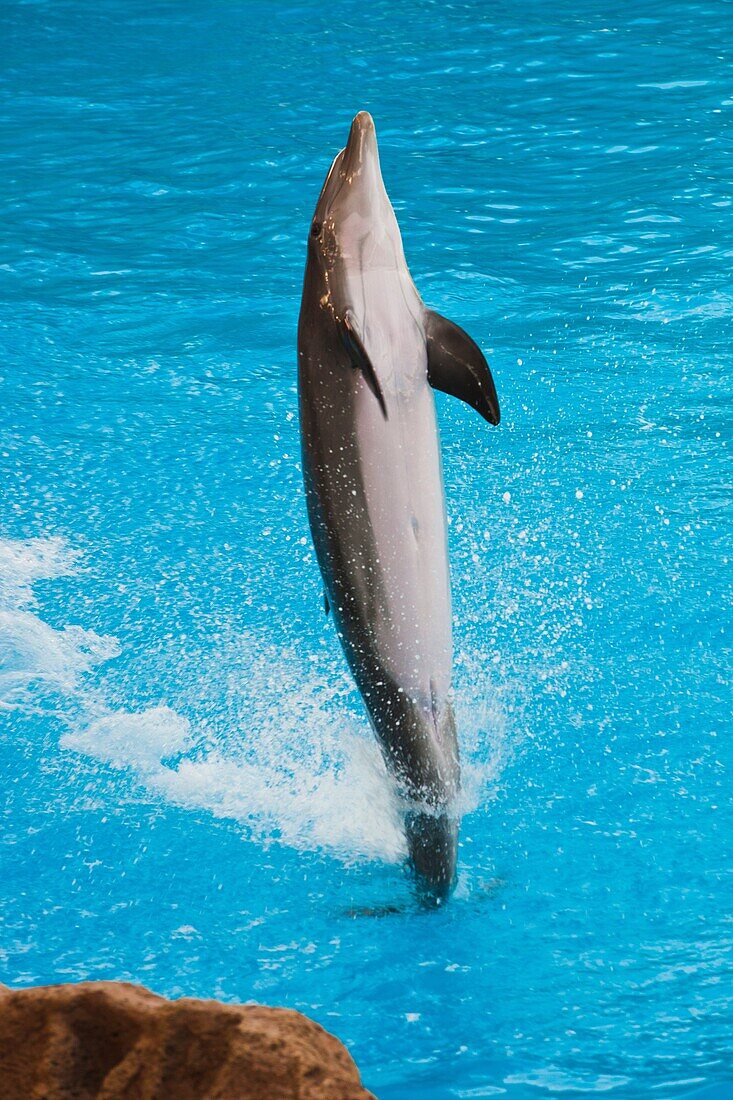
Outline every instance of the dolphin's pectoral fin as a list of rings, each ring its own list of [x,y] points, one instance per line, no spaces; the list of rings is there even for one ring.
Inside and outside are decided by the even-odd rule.
[[[370,389],[378,401],[383,415],[387,420],[387,410],[383,392],[373,365],[364,345],[355,316],[351,310],[347,310],[343,318],[338,322],[341,338],[349,354],[354,366],[361,371]]]
[[[325,616],[327,617],[330,612],[330,604],[326,590],[324,587],[323,595]]]
[[[462,400],[478,411],[489,423],[496,425],[500,420],[500,412],[497,394],[488,364],[481,350],[468,334],[457,325],[434,311],[426,311],[426,332],[428,363],[428,381],[432,387]]]

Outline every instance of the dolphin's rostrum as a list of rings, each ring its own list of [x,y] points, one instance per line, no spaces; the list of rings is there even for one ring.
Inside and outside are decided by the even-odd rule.
[[[405,824],[409,853],[421,897],[438,902],[448,896],[455,878],[458,827],[455,802],[459,787],[458,745],[450,692],[452,669],[452,624],[444,497],[432,386],[465,400],[493,425],[499,422],[498,399],[486,360],[478,347],[461,328],[425,307],[407,269],[399,228],[382,180],[374,126],[370,115],[362,111],[354,119],[346,148],[336,155],[321,192],[311,226],[298,334],[299,388],[303,467],[310,525],[324,583],[326,612],[330,608],[346,656],[390,769],[407,804]]]

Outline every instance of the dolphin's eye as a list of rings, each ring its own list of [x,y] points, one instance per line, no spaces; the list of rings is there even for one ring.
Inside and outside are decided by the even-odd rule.
[[[322,224],[319,222],[313,222],[311,229],[311,236],[315,238],[320,238],[322,230]]]

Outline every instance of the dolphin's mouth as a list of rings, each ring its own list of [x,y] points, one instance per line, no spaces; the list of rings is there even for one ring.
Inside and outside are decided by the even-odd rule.
[[[352,177],[358,174],[368,165],[374,165],[378,168],[378,152],[375,127],[371,115],[365,111],[360,111],[353,120],[342,163],[342,170],[347,177]]]
[[[320,222],[325,222],[336,205],[343,190],[359,180],[365,181],[360,190],[367,194],[375,191],[375,186],[383,190],[375,126],[371,116],[368,112],[362,111],[357,114],[353,120],[346,146],[335,157],[322,187],[317,206],[317,211]]]

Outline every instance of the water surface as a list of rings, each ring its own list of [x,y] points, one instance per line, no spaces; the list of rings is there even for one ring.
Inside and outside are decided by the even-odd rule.
[[[733,13],[727,2],[362,4],[39,1],[0,8],[0,201],[0,757],[3,776],[0,923],[0,979],[11,985],[102,977],[141,981],[160,992],[282,1004],[307,1012],[345,1040],[379,1100],[610,1094],[621,1099],[727,1094],[732,1066],[730,644],[731,440]],[[459,403],[439,396],[454,587],[456,690],[465,778],[460,877],[455,900],[439,914],[415,913],[403,871],[398,809],[322,603],[300,480],[294,343],[308,224],[321,182],[356,110],[371,110],[411,269],[426,303],[464,325],[489,353],[503,408],[496,431]],[[350,914],[389,904],[403,910],[378,920]]]

